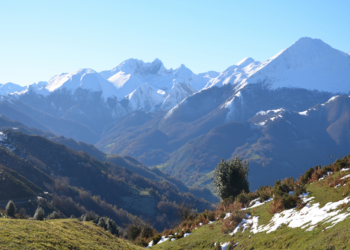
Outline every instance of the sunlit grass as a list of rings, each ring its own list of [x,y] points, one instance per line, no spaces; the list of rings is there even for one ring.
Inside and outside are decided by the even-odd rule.
[[[75,219],[65,219],[41,221],[14,219],[10,219],[0,218],[0,249],[141,249],[141,248],[133,245],[129,242],[118,238],[101,228],[90,222],[81,222]]]

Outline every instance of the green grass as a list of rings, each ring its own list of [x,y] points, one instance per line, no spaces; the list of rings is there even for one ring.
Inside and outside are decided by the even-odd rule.
[[[234,249],[327,249],[350,249],[350,216],[330,229],[324,231],[324,229],[332,223],[319,224],[313,231],[304,231],[307,229],[295,228],[290,228],[285,225],[283,225],[275,231],[270,233],[263,232],[255,234],[251,232],[247,231],[243,233],[241,231],[233,236],[221,233],[222,220],[215,222],[212,229],[207,225],[194,230],[192,235],[172,242],[168,241],[152,247],[152,249],[214,249],[214,242],[226,242],[233,240],[234,243],[239,242],[238,246]],[[334,202],[343,199],[349,195],[346,186],[341,186],[336,189],[328,186],[324,180],[307,185],[307,190],[314,199],[311,203],[320,202],[320,208],[328,202]],[[249,210],[253,216],[260,216],[259,225],[264,225],[268,224],[273,216],[267,210],[271,204],[269,203]],[[333,178],[342,173],[337,173],[331,178]],[[342,212],[346,212],[345,208]]]
[[[120,239],[106,231],[102,228],[97,226],[91,222],[81,222],[75,219],[65,219],[41,221],[18,219],[10,219],[0,218],[0,249],[142,249],[142,248],[131,244],[130,242]]]

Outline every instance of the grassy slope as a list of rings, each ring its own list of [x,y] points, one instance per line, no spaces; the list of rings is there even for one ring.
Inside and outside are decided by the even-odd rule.
[[[116,237],[91,222],[80,222],[75,219],[66,219],[42,221],[37,221],[16,219],[6,219],[0,218],[0,248],[3,249],[142,249],[134,245],[129,242]]]
[[[234,243],[239,242],[238,246],[234,249],[349,249],[350,241],[350,217],[325,231],[323,229],[332,223],[321,224],[312,231],[308,231],[298,228],[292,229],[284,225],[275,231],[268,234],[265,232],[255,234],[248,231],[242,233],[241,231],[233,236],[223,234],[220,229],[222,225],[222,221],[213,223],[214,228],[210,230],[208,224],[193,231],[193,235],[171,242],[165,242],[151,248],[154,249],[214,249],[214,241],[225,242],[232,240]],[[319,202],[321,208],[328,202],[334,202],[344,198],[349,195],[349,189],[345,186],[334,188],[329,188],[327,184],[319,185],[317,181],[306,186],[309,193],[316,198],[310,204]],[[267,225],[273,216],[266,211],[271,204],[268,203],[250,210],[253,216],[260,215],[259,225]],[[332,178],[339,174],[345,175],[345,173],[336,173]],[[340,212],[342,213],[346,211],[347,207]],[[251,237],[249,240],[249,234]]]

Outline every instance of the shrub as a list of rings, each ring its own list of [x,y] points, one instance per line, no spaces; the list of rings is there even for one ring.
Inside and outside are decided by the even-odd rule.
[[[27,219],[28,217],[28,215],[26,213],[26,209],[24,208],[20,208],[22,209],[19,209],[18,217],[21,219]]]
[[[33,219],[36,220],[44,220],[45,214],[44,210],[40,207],[38,207],[35,212]]]
[[[96,214],[92,212],[88,212],[84,214],[80,217],[80,220],[85,221],[89,221],[94,220],[98,218]]]
[[[226,233],[232,232],[245,217],[245,215],[244,211],[238,210],[232,212],[231,216],[223,221],[223,224],[221,228],[221,232]]]
[[[303,180],[303,182],[306,183],[307,183],[307,182],[311,177],[315,170],[316,169],[310,168],[304,173]]]
[[[60,218],[59,214],[55,211],[54,211],[49,215],[48,215],[47,219],[59,219]]]
[[[146,224],[142,230],[142,237],[148,238],[153,237],[154,231],[154,229],[148,224]]]
[[[6,208],[6,214],[9,216],[14,217],[17,209],[16,208],[16,207],[12,200],[11,200],[7,203]]]
[[[179,239],[183,237],[184,236],[184,232],[182,231],[180,232],[176,235],[175,236],[176,239]]]
[[[187,219],[191,214],[191,211],[194,206],[195,205],[186,205],[185,203],[181,202],[177,207],[177,214],[181,221],[183,221]]]
[[[296,207],[297,203],[297,197],[289,195],[284,195],[281,200],[282,205],[284,209],[288,209]]]
[[[158,234],[154,236],[153,239],[153,245],[157,244],[161,239],[162,238],[161,234]]]
[[[274,197],[274,200],[270,202],[270,208],[267,209],[267,211],[271,214],[276,214],[274,213],[279,212],[283,210],[283,206],[281,200],[281,199],[276,197],[275,199]]]
[[[215,221],[215,213],[211,211],[209,212],[208,213],[208,220],[211,221]]]
[[[140,235],[141,231],[141,227],[133,225],[129,226],[129,227],[127,231],[128,231],[128,234],[130,238],[133,241],[134,240]]]

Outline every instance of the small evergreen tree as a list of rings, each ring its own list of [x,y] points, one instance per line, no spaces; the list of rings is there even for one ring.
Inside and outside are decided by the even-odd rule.
[[[236,157],[230,161],[226,161],[223,158],[214,171],[214,179],[213,183],[216,191],[221,199],[226,199],[230,197],[234,198],[240,194],[243,189],[247,194],[249,191],[248,173],[249,171],[249,162],[243,161],[241,157]]]
[[[17,210],[15,205],[11,199],[7,204],[6,207],[6,212],[8,216],[15,217],[16,210]]]
[[[54,211],[49,215],[48,215],[47,219],[59,219],[60,218],[59,214],[55,211]]]
[[[33,219],[36,220],[44,220],[45,214],[44,210],[40,207],[38,207],[35,212]]]
[[[115,235],[118,236],[119,236],[119,231],[116,224],[113,219],[108,218],[106,222],[106,230],[110,232],[110,233]]]
[[[106,228],[106,224],[105,219],[104,217],[99,217],[99,219],[97,225],[103,228]]]

